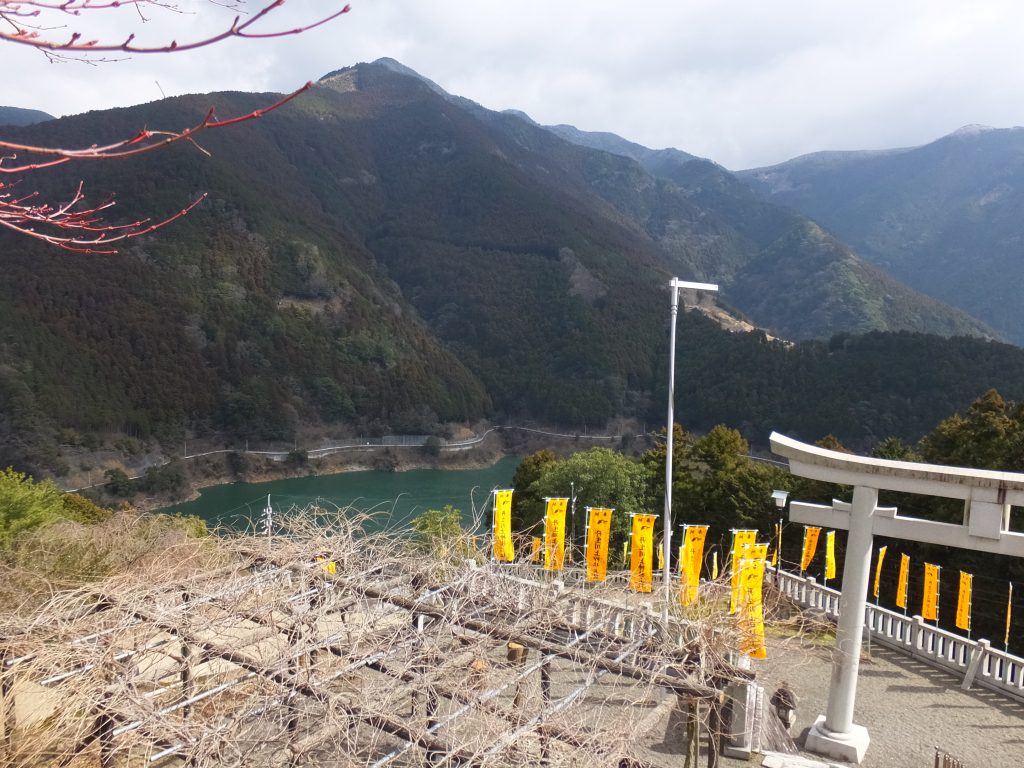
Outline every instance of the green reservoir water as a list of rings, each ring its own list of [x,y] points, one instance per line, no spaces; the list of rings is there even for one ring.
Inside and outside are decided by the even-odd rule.
[[[490,511],[489,496],[493,488],[508,488],[519,461],[518,457],[506,457],[489,468],[468,470],[415,470],[400,472],[366,471],[295,478],[259,483],[235,483],[202,489],[199,499],[164,508],[162,512],[197,515],[212,525],[246,528],[250,520],[257,520],[266,506],[268,493],[275,515],[295,507],[302,508],[315,502],[329,510],[349,508],[375,513],[375,527],[400,527],[422,512],[449,504],[462,511],[464,525],[471,522],[474,501],[478,510]],[[485,514],[484,525],[490,519]]]

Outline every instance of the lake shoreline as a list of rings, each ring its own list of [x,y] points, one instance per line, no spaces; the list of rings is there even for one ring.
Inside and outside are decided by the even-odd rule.
[[[251,477],[244,481],[208,485],[190,501],[180,499],[167,506],[156,504],[147,505],[152,514],[195,515],[213,529],[249,529],[262,517],[269,496],[276,515],[315,505],[328,515],[340,510],[345,514],[365,515],[376,520],[371,527],[405,527],[418,514],[450,505],[461,512],[465,523],[472,526],[488,506],[492,488],[509,488],[519,461],[516,455],[505,455],[493,463],[478,454],[473,460],[460,459],[440,466],[436,463],[410,460],[402,464],[402,470],[386,471],[373,467],[359,466],[361,462],[347,462],[348,471],[279,475],[273,478]]]
[[[352,473],[378,471],[399,473],[420,470],[472,470],[492,467],[504,458],[517,455],[518,451],[508,451],[499,439],[495,438],[468,449],[440,453],[434,456],[425,456],[422,448],[404,447],[377,447],[359,448],[309,460],[305,464],[297,465],[265,458],[251,459],[245,456],[246,466],[240,471],[233,471],[228,453],[190,459],[186,468],[188,488],[185,493],[136,497],[132,505],[143,512],[156,512],[199,499],[203,491],[214,487],[241,484],[257,484],[282,480],[340,475]]]

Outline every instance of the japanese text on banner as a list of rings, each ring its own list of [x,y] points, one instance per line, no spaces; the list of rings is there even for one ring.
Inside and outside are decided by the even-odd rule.
[[[821,529],[818,527],[805,527],[803,545],[801,559],[801,572],[806,571],[813,559],[816,551],[817,544]]]
[[[762,659],[767,657],[764,635],[763,604],[762,596],[763,580],[767,555],[767,544],[748,546],[740,562],[741,575],[740,582],[740,621],[745,633],[741,648],[753,658]]]
[[[697,598],[704,548],[708,526],[686,526],[684,530],[684,541],[680,561],[680,566],[683,583],[681,593],[681,602],[684,607],[693,603]]]
[[[493,519],[493,552],[495,560],[502,562],[510,562],[514,560],[514,550],[511,532],[511,506],[512,490],[495,490],[494,494]]]
[[[545,523],[544,571],[562,571],[564,566],[565,522],[568,498],[548,498],[547,503]]]
[[[970,631],[971,627],[971,601],[973,581],[973,575],[960,570],[959,589],[956,613],[956,625],[958,628]]]
[[[588,513],[587,548],[586,554],[587,572],[587,582],[604,581],[606,577],[609,545],[610,523],[613,510],[606,508],[589,508]]]
[[[937,621],[938,617],[938,608],[939,574],[940,570],[939,566],[928,563],[924,563],[924,577],[922,603],[922,611],[921,615],[923,619]]]
[[[744,529],[733,531],[732,565],[730,601],[730,613],[735,613],[737,609],[739,589],[739,562],[745,547],[756,543],[757,531]]]
[[[655,515],[638,515],[632,515],[631,523],[632,537],[632,548],[630,562],[630,588],[637,592],[648,593],[652,592],[652,572],[653,538]]]

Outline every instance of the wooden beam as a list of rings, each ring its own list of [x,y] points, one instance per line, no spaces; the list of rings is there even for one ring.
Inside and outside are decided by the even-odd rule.
[[[529,648],[627,677],[663,686],[686,696],[708,697],[714,694],[714,690],[704,685],[690,683],[663,673],[581,652],[567,647],[563,644],[538,639],[520,632],[501,628],[493,623],[456,615],[445,609],[371,587],[359,585],[343,580],[346,588],[362,593],[369,597],[393,604],[413,612],[425,614],[466,629],[507,642],[514,642]]]

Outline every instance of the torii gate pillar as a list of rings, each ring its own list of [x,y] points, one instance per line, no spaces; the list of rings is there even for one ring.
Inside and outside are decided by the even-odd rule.
[[[818,717],[808,733],[806,745],[808,751],[860,764],[871,741],[867,729],[853,722],[862,639],[864,627],[873,538],[872,519],[877,505],[878,489],[860,485],[854,488],[846,555],[843,573],[843,587],[840,598],[836,645],[838,656],[833,667],[826,714]]]
[[[866,729],[853,723],[855,694],[865,616],[873,535],[1024,558],[1024,533],[1009,529],[1011,506],[1024,506],[1024,474],[887,460],[842,453],[808,445],[773,432],[770,439],[773,452],[787,458],[793,475],[854,487],[852,505],[835,500],[831,506],[790,502],[790,519],[795,522],[849,530],[848,544],[839,609],[840,614],[837,632],[837,658],[832,677],[826,714],[816,721],[807,738],[806,748],[817,753],[860,763],[870,741]],[[961,500],[965,506],[960,524],[899,516],[895,508],[877,508],[878,490],[882,489]]]

